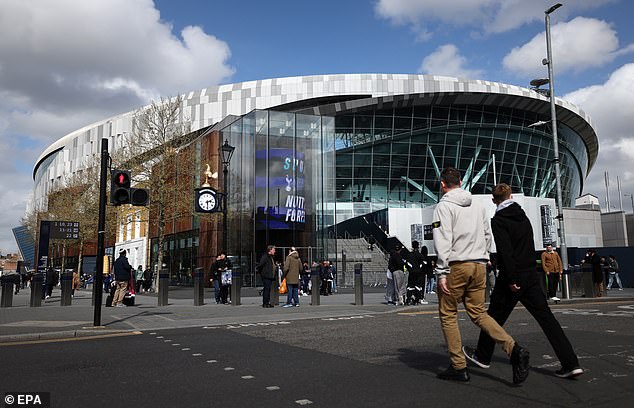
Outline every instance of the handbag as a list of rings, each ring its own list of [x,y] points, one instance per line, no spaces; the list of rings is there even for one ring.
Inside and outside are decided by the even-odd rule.
[[[231,285],[232,283],[232,270],[226,270],[222,272],[221,277],[221,284],[224,285]]]
[[[286,278],[284,278],[281,283],[279,291],[280,294],[286,294],[288,291],[286,282]]]

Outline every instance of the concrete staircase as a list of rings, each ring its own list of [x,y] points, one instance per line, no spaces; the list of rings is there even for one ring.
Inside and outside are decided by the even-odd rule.
[[[368,250],[369,244],[365,238],[339,238],[337,239],[331,239],[328,245],[328,258],[334,262],[336,259],[337,271],[337,281],[339,286],[348,287],[354,286],[354,265],[361,262],[363,270],[363,285],[374,286],[386,285],[386,273],[388,262],[388,256],[375,244],[372,251]],[[345,250],[345,266],[344,268],[343,253]]]

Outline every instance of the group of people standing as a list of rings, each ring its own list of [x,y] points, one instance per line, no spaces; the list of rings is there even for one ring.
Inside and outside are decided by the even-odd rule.
[[[302,261],[296,248],[291,246],[283,265],[276,262],[275,257],[277,248],[273,245],[269,245],[265,254],[263,254],[256,266],[256,272],[260,274],[263,283],[262,298],[262,308],[271,308],[275,306],[271,299],[271,293],[272,289],[277,283],[285,280],[287,291],[287,299],[286,304],[282,307],[299,307],[300,304],[299,299],[300,295],[307,295],[314,290],[319,290],[320,294],[326,296],[331,294],[337,290],[336,283],[336,270],[330,261],[325,260],[320,264],[314,261],[312,267],[318,269],[320,280],[319,288],[311,287],[311,268],[307,261]]]
[[[412,251],[406,253],[400,244],[391,251],[388,265],[386,291],[386,300],[388,304],[397,305],[429,304],[425,297],[426,293],[431,290],[428,284],[428,280],[431,281],[433,273],[433,265],[428,256],[428,250],[426,246],[421,247],[418,241],[412,241]]]

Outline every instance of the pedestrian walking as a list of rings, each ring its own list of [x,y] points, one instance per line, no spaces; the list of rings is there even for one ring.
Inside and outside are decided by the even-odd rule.
[[[44,287],[42,293],[42,299],[48,299],[51,297],[53,288],[55,285],[55,270],[51,267],[46,267],[44,274]]]
[[[79,290],[81,287],[81,281],[80,276],[77,270],[73,270],[72,275],[72,290],[71,297],[74,297],[75,291],[75,290]]]
[[[256,267],[256,270],[261,276],[263,284],[263,289],[262,293],[263,299],[262,307],[266,308],[270,308],[274,307],[270,300],[272,286],[275,279],[275,273],[276,269],[274,256],[277,249],[272,245],[268,245],[266,253],[261,258]]]
[[[552,300],[558,302],[560,299],[556,296],[558,287],[563,271],[563,267],[561,259],[558,253],[554,249],[552,244],[548,244],[546,247],[546,251],[541,254],[542,267],[545,273],[546,273],[548,290],[547,289],[548,297]]]
[[[135,293],[141,293],[144,280],[144,273],[143,266],[139,265],[135,272]]]
[[[300,281],[301,279],[300,295],[303,296],[308,296],[309,292],[309,284],[311,277],[311,269],[308,263],[309,262],[303,262],[303,267],[301,272]]]
[[[486,211],[479,203],[472,200],[471,193],[460,188],[462,184],[459,171],[451,166],[443,170],[440,175],[441,187],[444,194],[434,211],[433,220],[433,238],[437,254],[437,290],[439,298],[439,312],[442,330],[447,343],[451,364],[448,369],[438,374],[441,379],[466,382],[470,379],[465,355],[462,350],[462,344],[457,315],[458,302],[462,302],[471,320],[499,344],[510,358],[513,369],[513,383],[518,384],[526,380],[529,372],[529,353],[514,340],[484,309],[484,303],[486,284],[486,263],[489,259],[489,251],[491,243],[491,231]]]
[[[577,376],[583,373],[576,355],[569,341],[549,307],[540,284],[541,276],[536,267],[533,231],[529,220],[522,208],[513,201],[510,186],[502,183],[493,188],[493,201],[497,207],[496,213],[491,222],[492,230],[496,245],[499,274],[491,297],[488,313],[499,325],[504,325],[517,303],[521,302],[539,324],[560,361],[562,368],[554,373],[560,377],[568,378]],[[495,346],[495,342],[485,331],[481,331],[476,349],[462,347],[466,358],[481,368],[489,368]]]
[[[401,252],[403,247],[399,244],[396,244],[394,248],[390,253],[390,256],[388,262],[388,268],[392,274],[394,284],[396,301],[396,305],[404,305],[407,289],[407,283],[404,270],[405,264]]]
[[[624,289],[623,288],[619,274],[620,272],[620,267],[614,255],[610,255],[608,259],[608,268],[609,278],[608,283],[607,290],[610,290],[615,279],[620,291]]]
[[[148,292],[153,291],[152,286],[152,272],[150,267],[149,266],[144,270],[143,275],[143,284],[145,292]]]
[[[282,307],[299,307],[298,287],[299,283],[300,274],[303,270],[303,266],[298,253],[295,247],[291,247],[289,253],[286,258],[283,269],[282,279],[286,279],[287,291],[287,303]]]
[[[220,303],[225,304],[229,304],[229,294],[232,282],[232,265],[229,259],[228,259],[225,251],[221,251],[216,260],[214,264],[215,274],[215,279],[219,284],[220,289],[219,293],[220,299]]]
[[[210,271],[210,280],[214,288],[214,296],[216,304],[221,304],[221,287],[220,289],[221,282],[221,277],[218,270],[217,263],[219,259],[219,255],[217,255],[214,260],[211,266]]]
[[[123,304],[123,300],[128,288],[129,283],[132,278],[133,267],[129,264],[125,250],[121,250],[118,257],[113,266],[114,274],[114,278],[116,282],[116,289],[113,297],[112,304],[113,307],[127,307]]]

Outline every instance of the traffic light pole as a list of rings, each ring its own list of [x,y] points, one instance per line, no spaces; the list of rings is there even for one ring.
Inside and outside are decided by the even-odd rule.
[[[97,251],[96,268],[95,275],[93,280],[95,293],[94,326],[101,326],[101,309],[103,289],[103,270],[105,251],[105,229],[106,207],[106,190],[108,166],[110,157],[108,151],[108,139],[103,137],[101,148],[100,188],[99,193],[99,208],[98,231]]]

